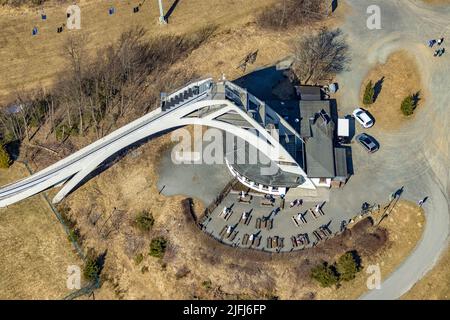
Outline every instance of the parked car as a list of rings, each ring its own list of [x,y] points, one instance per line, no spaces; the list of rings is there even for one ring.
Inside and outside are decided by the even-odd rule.
[[[377,141],[371,136],[364,133],[363,133],[356,136],[356,141],[362,145],[366,150],[367,152],[372,153],[378,151],[379,147],[379,145]]]
[[[369,128],[373,126],[374,125],[374,121],[373,120],[366,111],[360,108],[358,108],[354,110],[352,115],[353,115],[356,120],[365,128]]]

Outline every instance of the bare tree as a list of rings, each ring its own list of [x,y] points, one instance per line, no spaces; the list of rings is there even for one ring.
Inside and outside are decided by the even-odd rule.
[[[324,19],[328,16],[325,12],[325,2],[320,0],[283,0],[277,2],[266,8],[265,8],[257,18],[257,24],[264,28],[275,29],[284,29],[290,27],[303,26],[317,22]]]
[[[73,92],[67,92],[70,94],[74,95],[77,102],[78,107],[79,125],[78,127],[80,135],[82,135],[84,131],[83,118],[84,103],[83,94],[83,77],[84,67],[83,63],[85,58],[86,46],[88,38],[86,34],[80,33],[82,34],[70,34],[63,46],[64,51],[69,59],[72,68],[73,74]]]
[[[348,53],[349,49],[345,38],[342,33],[341,29],[329,30],[323,27],[319,33],[302,38],[294,45],[294,70],[299,80],[303,83],[307,84],[311,82],[316,83],[321,80],[329,78],[340,72],[347,70],[351,60]]]

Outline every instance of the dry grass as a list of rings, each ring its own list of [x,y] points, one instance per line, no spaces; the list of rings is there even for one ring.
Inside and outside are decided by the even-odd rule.
[[[0,72],[3,76],[0,80],[0,103],[9,103],[22,89],[29,90],[42,86],[49,90],[64,70],[66,62],[62,53],[63,45],[69,33],[78,32],[88,35],[87,51],[93,56],[96,50],[114,42],[122,32],[133,26],[141,25],[148,29],[148,36],[157,36],[163,34],[185,34],[199,29],[210,24],[217,26],[216,37],[208,44],[193,52],[184,65],[197,70],[199,75],[220,76],[224,73],[230,80],[242,74],[236,67],[249,52],[259,49],[259,54],[256,63],[250,67],[255,68],[272,63],[290,54],[292,39],[319,25],[292,29],[287,32],[263,31],[256,27],[255,18],[263,7],[275,3],[277,0],[263,0],[259,1],[237,0],[230,1],[214,0],[207,1],[201,0],[180,1],[173,13],[167,26],[162,27],[157,23],[158,13],[155,1],[146,3],[137,14],[132,14],[132,7],[137,5],[138,1],[109,1],[89,0],[80,3],[82,14],[81,31],[65,31],[59,35],[54,30],[65,21],[65,5],[45,6],[48,17],[46,23],[40,20],[36,9],[22,10],[20,15],[16,9],[12,10],[0,8],[0,55],[4,57],[0,63]],[[349,6],[342,2],[332,18],[324,21],[321,25],[334,26],[341,22]],[[107,10],[111,3],[118,9],[116,14],[108,17]],[[32,37],[31,32],[34,25],[39,28],[39,36]],[[164,5],[166,10],[173,1],[165,0]]]
[[[11,206],[6,209],[0,209],[0,242],[2,246],[0,253],[0,299],[61,299],[71,292],[66,287],[67,269],[68,265],[82,265],[72,246],[69,242],[62,227],[41,196],[37,196]],[[17,180],[27,175],[27,171],[20,164],[16,164],[8,170],[0,169],[0,185]]]
[[[183,299],[196,298],[205,299],[252,298],[257,299],[277,296],[283,299],[354,299],[364,292],[366,276],[364,270],[355,281],[344,285],[337,290],[320,288],[310,279],[308,270],[323,259],[332,261],[362,238],[357,234],[376,229],[368,226],[350,232],[354,236],[333,239],[312,250],[283,255],[274,255],[248,250],[242,250],[225,246],[210,238],[199,230],[185,213],[181,203],[182,197],[163,197],[156,188],[159,154],[170,145],[169,134],[148,142],[130,153],[110,168],[88,182],[66,199],[85,239],[84,248],[94,247],[98,252],[107,252],[103,278],[107,280],[96,294],[96,299]],[[384,220],[382,227],[387,229],[390,239],[385,250],[373,249],[370,257],[363,254],[363,266],[380,262],[383,278],[392,271],[410,252],[421,235],[424,219],[414,204],[401,202],[389,219]],[[143,233],[133,227],[132,222],[137,213],[144,209],[148,209],[156,220],[151,232]],[[161,261],[148,255],[150,239],[162,235],[168,239],[170,247]],[[144,260],[137,266],[133,259],[138,253],[143,253]],[[201,203],[194,201],[195,212],[201,213],[203,208]],[[93,216],[101,216],[95,226],[91,222]]]
[[[450,250],[448,249],[443,255],[436,266],[422,279],[414,285],[412,289],[402,296],[402,299],[417,300],[450,300],[450,271],[449,267],[450,263]]]
[[[390,55],[385,63],[377,66],[371,70],[362,84],[360,96],[362,101],[365,86],[370,79],[374,84],[383,79],[381,92],[374,103],[366,107],[376,120],[376,126],[386,130],[398,130],[407,121],[415,116],[405,117],[400,110],[401,102],[409,95],[415,94],[420,91],[420,100],[417,108],[421,108],[426,98],[426,92],[424,91],[422,82],[415,58],[405,51],[399,51]]]
[[[382,277],[383,280],[392,273],[414,249],[421,237],[424,229],[425,219],[422,209],[414,203],[406,201],[400,201],[393,210],[389,217],[383,220],[380,225],[388,230],[389,236],[389,242],[386,248],[378,254],[373,256],[363,256],[363,266],[379,264]],[[368,276],[363,268],[362,271],[353,282],[344,283],[338,290],[324,289],[322,297],[319,293],[318,298],[331,299],[356,299],[367,291],[366,282]],[[379,221],[382,212],[373,215],[375,221]]]
[[[65,15],[66,5],[46,6],[47,21],[41,21],[37,9],[29,9],[19,14],[11,14],[11,10],[0,8],[0,54],[3,58],[0,64],[0,73],[4,76],[0,80],[0,103],[14,98],[16,91],[42,86],[49,88],[57,78],[60,72],[64,72],[65,62],[62,53],[63,44],[69,33],[77,32],[89,35],[88,51],[93,55],[98,48],[106,46],[116,40],[120,34],[131,26],[142,25],[148,29],[149,36],[156,36],[160,34],[182,34],[196,30],[208,24],[231,27],[247,22],[254,12],[263,6],[274,2],[274,0],[250,1],[244,0],[224,1],[216,0],[206,1],[200,0],[180,1],[170,18],[169,25],[162,27],[157,23],[159,12],[155,1],[147,2],[136,15],[132,13],[132,8],[137,5],[139,1],[85,1],[80,4],[82,18],[80,31],[65,31],[60,34],[56,34],[56,28],[65,22]],[[117,13],[109,17],[107,10],[111,4],[115,5]],[[31,36],[31,31],[34,26],[39,27],[39,33],[36,37]],[[165,0],[164,5],[167,10],[173,1]]]
[[[421,0],[424,1],[426,3],[434,5],[443,5],[450,4],[450,0]]]

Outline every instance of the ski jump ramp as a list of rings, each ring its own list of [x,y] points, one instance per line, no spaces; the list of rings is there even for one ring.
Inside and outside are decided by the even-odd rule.
[[[316,189],[303,170],[289,153],[280,145],[279,141],[264,128],[262,123],[254,119],[248,111],[249,99],[264,104],[241,88],[227,81],[214,83],[213,79],[209,78],[191,83],[167,96],[159,108],[128,124],[48,167],[24,179],[0,188],[0,207],[5,207],[32,196],[52,187],[63,186],[53,199],[53,203],[58,203],[74,189],[78,184],[107,159],[123,149],[143,139],[161,132],[187,125],[200,125],[217,128],[242,138],[251,145],[257,148],[273,161],[279,164],[279,169],[301,176],[302,180],[301,188]],[[230,113],[237,114],[259,132],[257,135],[245,128],[216,119],[221,116]],[[286,129],[295,134],[295,130],[279,116],[277,122]]]

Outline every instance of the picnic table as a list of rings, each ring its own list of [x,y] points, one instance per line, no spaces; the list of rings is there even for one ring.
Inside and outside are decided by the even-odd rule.
[[[239,223],[243,222],[245,225],[249,225],[251,219],[251,215],[249,213],[245,212],[241,215],[240,221],[239,219]],[[245,220],[244,218],[245,215]]]

